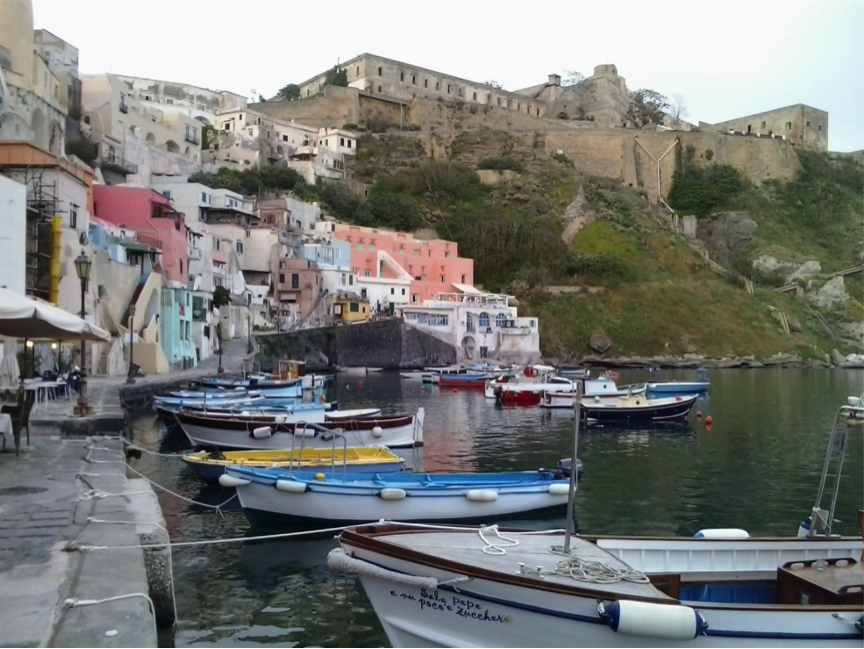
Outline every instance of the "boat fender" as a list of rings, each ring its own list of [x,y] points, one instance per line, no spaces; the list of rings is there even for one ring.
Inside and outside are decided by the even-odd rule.
[[[304,493],[307,491],[307,487],[306,483],[293,480],[277,480],[275,486],[277,490],[290,493]]]
[[[698,531],[693,538],[719,539],[731,539],[748,538],[750,537],[749,533],[742,529],[734,528],[712,528]]]
[[[282,424],[287,423],[288,417],[286,414],[279,414],[281,415],[276,415],[274,418],[274,423],[278,424]]]
[[[569,483],[554,483],[549,485],[548,490],[549,494],[558,496],[563,495],[568,495],[570,487]]]
[[[473,489],[466,492],[466,498],[471,501],[476,502],[492,502],[498,500],[498,494],[496,491],[488,489]]]
[[[241,478],[226,474],[222,474],[219,478],[218,482],[221,486],[226,487],[236,487],[245,485],[250,484],[250,480]]]
[[[400,488],[384,488],[378,494],[381,499],[386,500],[402,500],[406,498],[407,494],[405,490]]]
[[[270,426],[265,426],[256,428],[251,431],[250,436],[255,439],[263,439],[272,436],[273,431]]]
[[[383,429],[379,426],[374,426],[371,431],[371,435],[375,438],[379,438],[381,437],[383,433]]]
[[[688,606],[659,604],[627,600],[621,600],[599,604],[598,609],[601,618],[616,632],[629,635],[684,641],[693,639],[706,633],[708,625],[700,612]]]
[[[319,431],[315,429],[305,428],[301,428],[295,427],[294,432],[295,437],[303,437],[307,438],[314,437],[318,435]]]

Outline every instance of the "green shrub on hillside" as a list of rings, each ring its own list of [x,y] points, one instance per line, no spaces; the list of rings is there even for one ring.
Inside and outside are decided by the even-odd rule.
[[[477,165],[477,169],[482,170],[512,170],[520,173],[523,172],[523,166],[521,161],[511,156],[498,156],[485,158],[480,160]]]
[[[704,217],[730,206],[741,192],[745,189],[746,183],[737,169],[728,165],[712,164],[703,168],[691,163],[675,172],[668,200],[671,207],[685,214],[692,214],[698,217]]]

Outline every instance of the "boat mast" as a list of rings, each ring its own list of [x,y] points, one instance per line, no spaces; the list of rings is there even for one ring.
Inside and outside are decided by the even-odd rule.
[[[584,379],[579,379],[574,382],[573,404],[574,418],[574,430],[571,453],[571,466],[567,507],[564,545],[551,547],[551,551],[569,556],[571,552],[570,548],[572,533],[571,528],[575,528],[574,516],[575,500],[575,495],[578,479],[578,471],[577,458],[581,413],[581,396]]]

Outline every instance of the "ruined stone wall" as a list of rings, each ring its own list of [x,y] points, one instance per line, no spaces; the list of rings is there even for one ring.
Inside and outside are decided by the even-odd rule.
[[[793,180],[801,166],[792,146],[780,140],[750,138],[703,132],[663,132],[621,129],[588,129],[576,131],[552,131],[545,134],[545,150],[550,154],[560,151],[572,159],[577,170],[585,173],[612,178],[635,188],[645,190],[652,202],[656,202],[658,194],[657,161],[679,139],[682,148],[691,145],[695,148],[697,160],[702,164],[718,163],[734,166],[750,181],[757,185],[767,180],[775,179],[787,182]],[[664,199],[668,196],[675,168],[675,152],[674,148],[660,162],[660,194]]]
[[[269,101],[264,103],[250,104],[249,109],[276,118],[287,120],[293,120],[304,125],[318,128],[325,127],[335,127],[340,128],[345,124],[359,124],[359,95],[357,89],[328,86],[317,96],[289,101]]]

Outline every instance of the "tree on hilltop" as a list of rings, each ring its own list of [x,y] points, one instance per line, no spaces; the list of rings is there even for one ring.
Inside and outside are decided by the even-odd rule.
[[[688,115],[689,111],[686,99],[683,95],[677,93],[670,96],[671,111],[675,118],[680,119]]]
[[[333,69],[328,72],[325,79],[325,85],[341,87],[348,87],[347,72],[345,69],[340,70],[337,64]]]
[[[496,80],[492,79],[484,81],[484,84],[495,89],[503,89],[503,87],[501,83]]]
[[[669,109],[670,105],[667,97],[655,91],[648,89],[640,89],[633,93],[627,112],[627,119],[632,122],[634,128],[641,128],[650,123],[657,125],[662,125],[665,113],[665,110]]]
[[[289,101],[292,100],[300,98],[300,86],[296,84],[290,83],[279,90],[277,94],[279,98]]]
[[[561,83],[562,87],[566,87],[578,85],[580,83],[585,79],[584,75],[579,72],[575,70],[565,70],[562,79]]]

